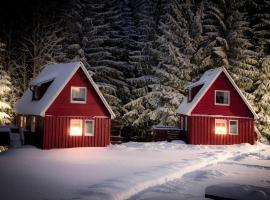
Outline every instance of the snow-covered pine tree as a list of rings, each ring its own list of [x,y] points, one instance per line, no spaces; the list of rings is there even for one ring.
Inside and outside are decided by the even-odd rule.
[[[74,61],[82,61],[86,67],[87,65],[88,67],[85,56],[85,48],[87,44],[87,39],[86,35],[89,28],[87,27],[86,22],[85,9],[85,5],[84,1],[80,0],[72,0],[70,3],[70,9],[67,10],[64,14],[63,20],[65,23],[65,38],[64,44],[66,56],[67,61],[71,62]]]
[[[134,14],[135,24],[137,28],[136,31],[137,36],[133,37],[138,39],[133,43],[133,47],[129,53],[129,63],[131,64],[132,72],[133,72],[132,76],[128,78],[128,81],[132,91],[131,96],[132,100],[125,105],[125,107],[128,111],[124,116],[128,124],[143,134],[146,133],[147,127],[151,126],[155,120],[152,112],[156,106],[154,101],[153,96],[149,95],[152,89],[151,86],[153,83],[157,81],[154,75],[154,68],[157,64],[155,47],[154,46],[155,36],[156,26],[157,28],[156,16],[155,14],[158,8],[156,0],[151,1],[139,0],[130,2],[130,4]]]
[[[245,1],[227,1],[206,1],[204,8],[203,28],[204,36],[204,40],[203,44],[209,52],[208,61],[211,65],[206,66],[207,68],[211,68],[222,65],[226,67],[242,91],[252,104],[254,104],[254,96],[252,93],[256,88],[254,83],[258,80],[259,71],[258,68],[258,55],[255,51],[254,45],[251,42],[250,34],[251,30],[247,15],[243,10]]]
[[[7,124],[11,122],[11,116],[12,114],[10,102],[10,93],[12,90],[12,85],[10,81],[10,77],[6,71],[8,70],[3,67],[5,62],[4,60],[4,56],[3,52],[5,51],[5,45],[2,43],[0,43],[0,125]]]
[[[203,25],[205,37],[205,45],[212,50],[211,57],[214,61],[215,66],[212,67],[223,65],[229,70],[240,88],[245,91],[250,91],[254,90],[254,80],[256,80],[258,75],[257,66],[258,68],[257,54],[254,50],[253,46],[248,35],[251,30],[247,18],[246,14],[240,11],[243,6],[244,1],[229,1],[216,1],[214,2],[210,1],[206,3],[205,10],[205,15],[203,21]]]
[[[265,136],[270,140],[270,56],[266,56],[260,61],[261,66],[259,80],[257,84],[258,84],[258,86],[254,93],[256,96],[256,102],[258,102],[257,108],[257,112],[259,117],[258,122],[258,128],[263,134]]]
[[[85,55],[89,65],[88,70],[94,72],[93,76],[112,108],[118,117],[124,113],[122,99],[127,98],[129,90],[126,83],[123,75],[126,63],[121,56],[124,51],[120,46],[121,40],[121,29],[120,25],[122,22],[118,9],[118,1],[105,1],[101,2],[96,0],[93,0],[85,2],[85,19],[88,30],[85,36],[87,39],[87,44],[85,50]]]
[[[256,13],[254,15],[254,11],[252,9],[251,11],[253,27],[253,33],[257,42],[256,47],[258,53],[263,54],[270,54],[270,5],[270,1],[268,0],[251,0],[253,1],[249,1],[252,7],[256,9]]]
[[[190,61],[199,44],[201,31],[200,24],[199,7],[193,6],[191,2],[172,0],[174,1],[164,1],[152,2],[152,18],[154,22],[145,24],[153,24],[153,30],[155,38],[154,42],[150,40],[150,49],[148,71],[144,71],[142,75],[128,80],[132,80],[134,99],[125,105],[129,112],[125,116],[133,126],[144,131],[150,126],[154,124],[171,124],[175,125],[177,119],[175,111],[179,105],[185,91],[185,85],[188,80],[191,80],[191,70],[197,67]],[[138,58],[144,58],[145,54]],[[139,5],[143,5],[141,2]],[[157,30],[159,33],[157,36]],[[152,19],[148,17],[147,19]]]

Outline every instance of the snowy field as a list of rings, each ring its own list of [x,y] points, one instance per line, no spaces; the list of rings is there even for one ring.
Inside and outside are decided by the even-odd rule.
[[[12,200],[16,199],[25,200],[63,200],[78,199],[82,200],[91,199],[159,199],[203,199],[205,187],[212,184],[227,182],[246,184],[270,188],[270,146],[261,144],[253,145],[246,144],[225,146],[186,145],[179,141],[170,143],[165,142],[151,143],[129,143],[101,148],[84,148],[41,150],[31,146],[18,149],[13,149],[0,154],[0,192],[2,200]]]

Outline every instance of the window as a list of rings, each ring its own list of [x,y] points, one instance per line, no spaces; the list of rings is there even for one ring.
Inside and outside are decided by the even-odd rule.
[[[229,120],[229,134],[234,135],[238,135],[238,121],[236,120]]]
[[[39,83],[39,85],[34,85],[30,86],[30,90],[32,91],[32,101],[37,101],[41,99],[44,95],[47,90],[50,86],[52,84],[53,80],[49,80],[51,81],[47,81],[43,83]]]
[[[26,116],[20,116],[19,120],[20,124],[20,128],[26,128]]]
[[[80,119],[71,119],[70,122],[70,136],[82,136],[82,120]]]
[[[216,90],[215,93],[215,105],[229,105],[230,101],[229,100],[230,97],[229,93],[230,95],[229,91],[224,91]]]
[[[215,134],[227,134],[227,120],[221,119],[215,119]]]
[[[84,130],[85,128],[84,133],[85,131],[85,136],[94,136],[94,120],[85,120],[85,125]]]
[[[71,87],[71,103],[86,103],[86,87]]]
[[[31,118],[31,132],[35,132],[36,122],[36,118],[37,117],[33,116]]]

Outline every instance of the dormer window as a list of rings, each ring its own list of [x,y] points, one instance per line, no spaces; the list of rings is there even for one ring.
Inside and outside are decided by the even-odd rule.
[[[230,103],[230,95],[229,91],[215,90],[215,105],[223,105],[228,106]]]
[[[71,89],[71,103],[86,103],[86,96],[87,92],[86,87],[78,87],[72,86]]]
[[[39,101],[43,96],[53,81],[54,80],[51,80],[49,81],[35,85],[30,86],[30,90],[32,91],[32,101]]]
[[[194,86],[190,88],[189,87],[188,94],[188,102],[192,102],[194,98],[203,86],[203,84],[199,84],[199,85]]]

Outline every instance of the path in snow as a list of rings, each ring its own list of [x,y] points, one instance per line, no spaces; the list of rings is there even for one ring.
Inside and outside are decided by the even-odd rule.
[[[252,146],[247,144],[245,145],[234,145],[234,149],[232,151],[229,146],[218,146],[221,148],[206,148],[205,151],[202,150],[198,152],[194,151],[183,151],[183,153],[187,155],[175,162],[151,168],[146,171],[142,171],[134,173],[128,176],[118,177],[120,178],[106,180],[100,183],[93,185],[89,186],[86,190],[82,190],[80,194],[85,194],[79,198],[82,199],[88,199],[90,195],[92,200],[99,199],[117,200],[130,198],[135,195],[149,188],[169,182],[180,178],[184,175],[210,165],[216,164],[223,161],[234,158],[239,158],[240,159],[251,153],[255,153],[261,151],[266,147],[264,145],[260,145]],[[186,149],[193,148],[197,149],[191,145]]]
[[[198,200],[204,199],[205,192],[205,188],[208,186],[223,183],[231,183],[245,185],[250,185],[262,187],[270,188],[270,148],[265,148],[258,152],[249,153],[243,154],[239,156],[235,156],[223,162],[221,162],[216,165],[210,165],[195,171],[188,173],[184,175],[180,178],[155,187],[149,188],[134,196],[129,200],[151,200],[149,199],[161,200],[165,199],[170,200],[177,200],[181,199]],[[270,196],[264,196],[263,200],[264,199],[270,199]]]
[[[171,184],[177,179],[182,180],[197,170],[195,174],[197,178],[222,176],[223,172],[215,169],[205,172],[201,168],[214,164],[218,162],[226,162],[222,165],[232,166],[232,170],[235,168],[241,169],[251,164],[242,160],[246,157],[253,157],[257,155],[265,149],[269,149],[268,154],[263,154],[264,159],[254,161],[248,169],[257,169],[258,166],[264,166],[261,171],[265,173],[268,169],[263,163],[269,161],[270,150],[270,146],[261,144],[255,145],[244,144],[238,145],[218,146],[196,145],[187,145],[180,141],[176,142],[137,143],[133,142],[101,148],[78,148],[64,149],[42,150],[29,146],[17,149],[12,149],[6,152],[0,154],[0,189],[1,199],[10,200],[18,199],[22,200],[37,199],[52,200],[91,199],[124,199],[137,197],[142,194],[143,199],[151,188],[160,188],[156,186],[166,183]],[[181,185],[191,188],[188,180]],[[234,160],[227,159],[234,158]]]

